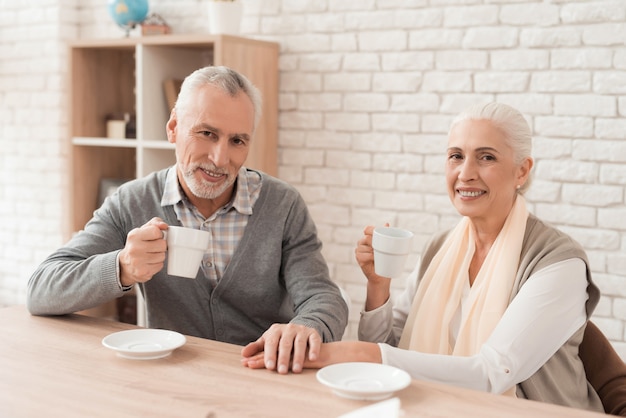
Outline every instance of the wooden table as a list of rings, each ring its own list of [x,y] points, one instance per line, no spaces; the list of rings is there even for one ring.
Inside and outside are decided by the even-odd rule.
[[[366,401],[349,400],[337,396],[315,379],[316,370],[306,370],[300,374],[281,375],[265,370],[251,370],[240,365],[240,346],[187,336],[187,343],[165,358],[154,360],[131,360],[122,358],[101,345],[102,338],[113,332],[135,327],[131,325],[80,315],[53,317],[33,317],[22,305],[0,309],[0,416],[8,418],[25,417],[209,417],[219,418],[239,417],[335,417],[373,403]],[[400,398],[405,417],[551,417],[599,417],[603,415],[536,402],[494,395],[414,380],[409,387],[395,394]]]

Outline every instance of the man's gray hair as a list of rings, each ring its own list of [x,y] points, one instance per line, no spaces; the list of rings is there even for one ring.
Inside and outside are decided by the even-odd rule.
[[[233,97],[242,92],[248,96],[253,104],[254,112],[254,131],[256,131],[262,112],[262,100],[260,91],[245,76],[230,68],[223,66],[206,66],[195,71],[186,77],[183,82],[175,106],[176,111],[183,110],[187,104],[193,97],[196,90],[206,85],[213,85],[219,88]]]

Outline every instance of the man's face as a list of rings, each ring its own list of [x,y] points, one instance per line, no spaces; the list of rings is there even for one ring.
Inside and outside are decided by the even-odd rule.
[[[194,97],[179,109],[173,111],[167,124],[168,141],[176,144],[176,155],[179,180],[187,196],[196,207],[201,208],[208,204],[221,206],[229,201],[238,172],[243,165],[248,155],[254,124],[254,110],[252,102],[246,94],[240,93],[234,98],[213,85],[206,85],[197,90]],[[202,202],[207,199],[214,202]]]

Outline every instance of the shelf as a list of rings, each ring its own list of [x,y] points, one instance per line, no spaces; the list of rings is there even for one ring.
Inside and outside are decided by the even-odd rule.
[[[142,145],[144,148],[151,149],[163,149],[174,150],[175,148],[175,144],[173,144],[167,141],[157,140],[144,140],[146,141],[142,141]]]
[[[93,137],[75,137],[71,139],[73,145],[91,146],[106,147],[124,147],[133,148],[137,147],[137,139],[117,139],[113,138]]]
[[[150,45],[172,45],[178,47],[205,47],[208,45],[214,45],[218,46],[232,44],[245,44],[256,48],[273,49],[278,50],[279,46],[277,43],[254,39],[235,35],[215,34],[168,34],[164,35],[157,35],[134,37],[123,37],[112,39],[80,39],[70,41],[69,45],[73,48],[91,48],[114,49],[133,49],[137,44]]]
[[[175,149],[175,145],[167,141],[159,140],[143,140],[139,141],[135,139],[125,139],[94,137],[76,137],[72,138],[72,145],[85,146],[133,148],[142,147],[148,149]]]

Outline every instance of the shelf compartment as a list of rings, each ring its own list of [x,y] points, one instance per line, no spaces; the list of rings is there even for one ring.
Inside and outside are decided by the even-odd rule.
[[[82,230],[86,223],[92,216],[94,210],[98,207],[99,191],[101,180],[106,178],[121,179],[131,179],[136,177],[136,150],[132,148],[92,146],[74,146],[72,152],[73,168],[72,191],[73,189],[72,203],[69,209],[72,214],[71,219],[72,231]]]
[[[106,120],[111,114],[127,113],[134,114],[136,109],[135,88],[135,48],[75,48],[71,50],[71,101],[72,105],[71,114],[71,126],[72,136],[95,137],[106,137]]]

